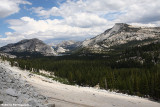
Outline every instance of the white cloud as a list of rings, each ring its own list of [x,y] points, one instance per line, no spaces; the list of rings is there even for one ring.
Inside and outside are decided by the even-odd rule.
[[[5,32],[5,35],[9,36],[13,34],[10,32]]]
[[[84,38],[90,36],[96,35],[104,31],[104,30],[111,25],[106,24],[106,19],[102,19],[95,15],[93,15],[94,20],[89,14],[87,17],[87,14],[80,14],[81,16],[80,21],[82,23],[72,23],[67,19],[57,20],[59,19],[50,20],[52,19],[36,20],[35,19],[28,17],[23,17],[19,19],[14,19],[6,21],[10,24],[9,28],[15,31],[13,32],[7,32],[4,34],[8,37],[4,38],[0,38],[0,44],[3,40],[3,44],[1,44],[0,45],[4,45],[4,41],[5,41],[5,45],[6,44],[10,42],[14,42],[18,41],[22,39],[31,38],[38,38],[42,40],[52,39],[59,38],[80,38]],[[84,21],[85,20],[87,20],[86,17],[90,19],[86,25]],[[95,20],[96,23],[94,24],[97,26],[92,26]],[[84,20],[83,19],[81,20],[82,17]],[[78,21],[77,18],[76,21]],[[105,24],[103,24],[104,22]]]
[[[19,5],[22,4],[27,4],[31,5],[31,3],[25,0],[0,0],[0,17],[2,18],[16,13],[19,12],[20,8]]]
[[[67,17],[73,15],[75,13],[80,13],[82,12],[87,13],[85,12],[100,14],[105,14],[112,11],[118,11],[116,10],[120,11],[124,6],[128,0],[123,0],[125,1],[120,0],[116,1],[117,0],[77,0],[79,1],[72,0],[74,1],[70,0],[66,0],[68,1],[62,4],[61,3],[59,8],[55,7],[50,8],[52,9],[46,10],[42,7],[32,8],[34,12],[38,14],[40,16],[48,17],[51,16],[58,16]]]
[[[136,23],[130,23],[131,25],[136,26],[142,26],[146,27],[144,26],[152,27],[156,27],[156,25],[154,24],[148,23],[148,24]]]
[[[49,10],[44,10],[44,8],[42,7],[36,7],[38,8],[33,7],[31,10],[33,10],[36,14],[37,12],[38,16],[44,16],[45,18],[49,18],[51,16],[59,16],[62,15],[58,12],[60,12],[58,8],[57,7],[53,7]]]
[[[66,23],[72,26],[76,26],[80,27],[84,28],[82,27],[86,28],[96,26],[102,26],[107,25],[107,20],[103,18],[101,18],[97,15],[96,14],[84,13],[76,13],[72,16],[66,17],[65,19]]]
[[[157,4],[160,4],[160,1],[158,0],[134,0],[136,1],[132,1],[130,5],[125,7],[127,8],[124,10],[125,12],[126,13],[118,17],[119,19],[120,20],[124,22],[137,23],[153,23],[157,21],[160,21],[159,16],[160,18],[160,6]]]
[[[47,17],[47,18],[51,16],[60,16],[64,18],[68,17],[75,16],[75,14],[80,13],[93,14],[97,15],[102,18],[104,16],[107,14],[116,12],[117,16],[114,20],[118,22],[135,23],[154,23],[155,21],[159,21],[160,13],[160,6],[157,4],[160,4],[160,0],[77,0],[68,0],[68,1],[62,4],[60,4],[59,8],[55,7],[50,8],[52,9],[46,10],[41,7],[35,8],[32,10],[40,16],[43,17]]]

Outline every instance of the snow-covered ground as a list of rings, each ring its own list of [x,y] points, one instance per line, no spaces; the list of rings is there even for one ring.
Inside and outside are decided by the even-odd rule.
[[[49,103],[55,104],[56,107],[160,107],[160,103],[154,102],[147,99],[134,96],[130,96],[123,94],[116,93],[110,92],[103,90],[93,88],[85,87],[73,86],[62,84],[58,82],[48,79],[48,78],[33,74],[33,75],[26,71],[23,71],[16,67],[12,67],[7,63],[0,63],[0,67],[1,67],[9,71],[9,70],[18,75],[21,75],[21,80],[25,81],[32,86],[33,86],[34,90],[38,94],[46,97],[45,101],[40,101],[43,102],[45,104],[51,104]]]

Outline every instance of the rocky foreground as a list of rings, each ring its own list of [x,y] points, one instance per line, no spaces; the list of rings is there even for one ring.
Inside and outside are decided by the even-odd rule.
[[[31,72],[20,70],[20,69],[16,67],[11,67],[6,61],[5,63],[0,61],[0,106],[4,107],[3,106],[7,107],[14,106],[18,107],[21,106],[30,106],[34,107],[38,106],[43,107],[160,107],[160,103],[148,100],[148,99],[132,96],[130,96],[122,94],[110,92],[103,90],[86,87],[73,86],[62,84],[42,76],[41,76],[29,73]]]
[[[25,77],[22,78],[22,75],[20,74],[18,74],[9,69],[6,68],[5,64],[1,62],[0,65],[0,102],[1,106],[19,106],[30,106],[37,107],[35,106],[50,107],[54,107],[54,104],[47,104],[47,98],[44,96],[40,94],[35,91],[34,87],[25,80],[23,78],[27,78]],[[30,74],[27,76],[29,77],[32,75]]]

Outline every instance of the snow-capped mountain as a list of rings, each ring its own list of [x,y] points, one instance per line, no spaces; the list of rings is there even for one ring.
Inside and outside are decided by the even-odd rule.
[[[93,52],[100,52],[109,49],[111,49],[111,47],[120,45],[128,43],[132,41],[141,41],[151,39],[153,40],[158,39],[160,38],[160,27],[142,27],[134,26],[123,23],[116,23],[112,28],[107,30],[103,33],[93,38],[86,40],[82,43],[82,47],[92,51]]]
[[[55,46],[54,47],[55,51],[58,53],[62,53],[69,52],[77,48],[81,45],[82,42],[77,41],[79,42],[71,40],[70,40],[66,41],[63,41]]]
[[[53,48],[47,45],[42,41],[38,39],[34,38],[35,39],[28,39],[22,40],[18,42],[13,44],[9,44],[0,48],[0,51],[5,53],[18,52],[18,53],[23,52],[37,52],[42,54],[46,56],[51,56],[49,55],[53,56],[51,55],[56,55],[56,53]]]

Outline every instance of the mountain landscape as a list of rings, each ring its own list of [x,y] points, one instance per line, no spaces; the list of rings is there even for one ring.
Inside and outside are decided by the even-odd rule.
[[[52,47],[49,46],[44,43],[40,40],[37,39],[23,40],[17,43],[13,44],[9,44],[5,46],[0,48],[0,51],[3,52],[8,53],[12,53],[31,52],[31,53],[36,52],[46,56],[58,55],[59,54],[66,53],[70,54],[76,52],[77,50],[81,50],[78,52],[91,53],[105,53],[109,51],[114,50],[118,48],[127,48],[131,47],[140,46],[146,45],[151,43],[156,42],[160,40],[160,27],[152,27],[134,26],[123,23],[117,23],[111,28],[106,30],[105,32],[90,39],[88,39],[84,41],[72,41],[74,40],[63,41]]]
[[[25,78],[18,76],[19,80],[14,83],[20,85],[25,83],[25,81],[29,82],[33,87],[29,86],[28,90],[25,89],[26,85],[21,89],[22,91],[17,92],[17,87],[11,87],[7,84],[12,84],[12,81],[15,81],[16,74],[7,81],[3,77],[1,81],[7,82],[6,85],[0,82],[5,90],[5,86],[8,91],[1,90],[3,97],[3,102],[9,102],[8,98],[16,97],[20,100],[13,99],[13,103],[26,103],[34,106],[36,105],[49,107],[57,105],[61,107],[65,105],[68,107],[80,106],[96,106],[105,107],[108,103],[109,107],[119,106],[129,106],[134,107],[136,103],[140,107],[150,107],[151,105],[154,107],[158,107],[160,104],[158,103],[143,100],[138,98],[134,99],[132,97],[126,97],[119,95],[112,97],[112,91],[118,93],[133,95],[154,100],[159,102],[160,98],[160,35],[160,27],[143,27],[134,26],[123,23],[116,23],[113,27],[94,37],[83,41],[64,41],[54,46],[50,46],[38,39],[25,39],[13,44],[9,44],[0,48],[1,55],[0,74],[6,71],[3,75],[10,76],[14,72],[24,76]],[[87,91],[87,92],[81,87],[93,87]],[[73,91],[74,93],[71,99],[69,96]],[[115,102],[116,97],[120,98]],[[89,100],[91,98],[97,102]],[[128,99],[132,99],[132,104]],[[78,85],[80,88],[74,87]],[[60,92],[62,88],[64,92]],[[101,102],[103,98],[105,102]],[[21,83],[21,78],[24,82]],[[31,91],[36,89],[36,92]],[[112,103],[108,102],[110,99]],[[119,101],[123,102],[121,105]],[[122,101],[123,98],[127,99]],[[17,57],[13,57],[14,54]],[[22,71],[28,71],[23,73]],[[111,92],[111,95],[107,92]],[[69,92],[70,94],[65,94]]]
[[[0,107],[160,107],[160,5],[160,0],[0,0]]]

